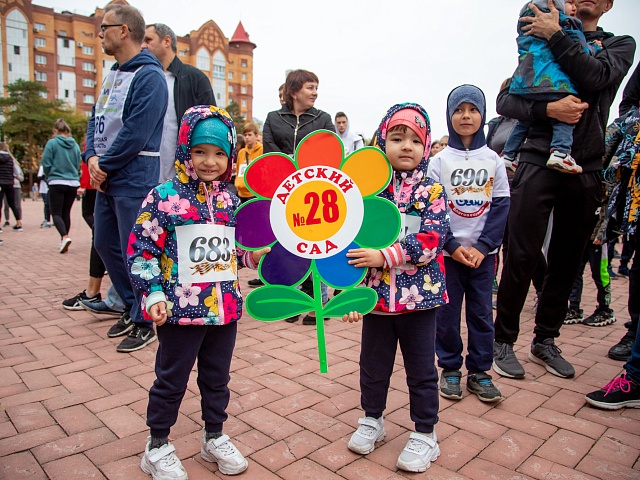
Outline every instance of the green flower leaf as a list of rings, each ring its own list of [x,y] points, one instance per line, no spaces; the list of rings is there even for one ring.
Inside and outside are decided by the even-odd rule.
[[[294,287],[279,285],[266,285],[255,290],[248,294],[245,304],[248,312],[251,317],[259,320],[268,322],[280,320],[309,311],[313,310],[315,306],[313,301],[310,297]]]
[[[396,206],[391,202],[385,199],[377,197],[370,197],[363,200],[364,206],[364,216],[361,228],[354,241],[363,248],[370,248],[378,250],[385,248],[394,243],[398,237],[401,225],[400,214]],[[380,227],[384,224],[384,228]]]
[[[366,287],[357,287],[345,290],[338,295],[332,298],[325,306],[323,310],[323,316],[326,318],[334,317],[335,318],[342,318],[342,316],[352,311],[356,311],[363,314],[370,312],[375,306],[377,302],[377,294],[373,289]]]

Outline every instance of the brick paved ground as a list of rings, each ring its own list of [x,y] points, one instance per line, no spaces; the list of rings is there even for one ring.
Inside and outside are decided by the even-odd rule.
[[[387,438],[374,452],[364,458],[350,452],[346,445],[359,417],[358,365],[360,325],[346,325],[334,319],[327,322],[328,375],[318,374],[314,328],[283,323],[265,324],[246,317],[242,318],[232,368],[230,417],[224,428],[251,463],[244,479],[387,479],[411,477],[435,479],[640,479],[640,410],[602,411],[585,406],[582,395],[608,382],[621,371],[622,363],[606,358],[607,349],[622,337],[626,311],[627,281],[614,280],[613,305],[620,320],[610,327],[565,326],[559,344],[578,372],[574,380],[557,379],[526,359],[532,328],[533,304],[530,297],[525,308],[523,334],[515,347],[528,372],[526,380],[496,380],[506,399],[497,406],[485,405],[466,392],[459,403],[441,399],[438,432],[442,455],[424,475],[411,475],[395,470],[395,462],[411,428],[402,359],[398,356],[386,412]],[[153,367],[157,343],[132,354],[115,353],[119,339],[108,339],[105,333],[112,323],[87,312],[65,311],[59,302],[86,287],[90,234],[81,219],[79,202],[73,207],[72,246],[66,255],[57,254],[59,240],[55,229],[40,229],[42,202],[24,202],[25,231],[17,234],[5,228],[0,260],[0,479],[144,479],[139,463],[147,433],[145,423],[147,392],[154,378]],[[172,438],[191,479],[226,478],[200,457],[201,420],[197,384],[192,376]],[[584,307],[588,313],[595,307],[593,284],[588,279]],[[254,272],[241,271],[243,286]]]

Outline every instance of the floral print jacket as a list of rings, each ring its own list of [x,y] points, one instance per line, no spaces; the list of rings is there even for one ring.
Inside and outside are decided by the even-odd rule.
[[[364,280],[365,285],[376,290],[379,300],[373,312],[398,313],[433,308],[448,303],[446,288],[443,249],[449,227],[449,217],[446,210],[446,195],[441,184],[426,176],[428,153],[430,149],[429,139],[425,149],[425,156],[413,171],[394,171],[390,186],[378,195],[387,199],[396,205],[404,219],[399,241],[382,252],[387,261],[382,269],[370,268]],[[427,121],[428,140],[430,131],[428,116],[422,107],[416,104],[408,103],[393,106],[387,113],[376,134],[376,144],[384,151],[385,147],[387,126],[390,118],[401,108],[412,108],[421,113]]]
[[[231,271],[235,271],[235,280],[207,282],[182,283],[178,282],[178,246],[176,228],[187,225],[210,224],[236,227],[235,212],[240,203],[239,198],[227,190],[227,181],[230,177],[233,158],[229,159],[227,170],[218,181],[204,182],[198,178],[192,164],[189,145],[193,129],[198,121],[211,117],[219,117],[229,128],[232,156],[235,156],[236,133],[233,122],[226,111],[212,106],[197,106],[189,109],[182,119],[176,153],[176,176],[150,191],[142,205],[137,220],[130,235],[127,253],[131,280],[134,288],[142,291],[142,309],[146,317],[151,306],[162,301],[167,303],[168,323],[187,325],[223,325],[238,320],[242,313],[242,298],[237,277],[238,264],[255,268],[250,252],[236,249],[234,244],[230,245],[230,257]],[[208,271],[206,265],[201,271]],[[210,269],[215,267],[210,262]]]

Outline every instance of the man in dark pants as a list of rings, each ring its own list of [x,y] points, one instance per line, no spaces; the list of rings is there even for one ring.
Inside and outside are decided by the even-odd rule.
[[[508,117],[534,122],[520,151],[520,162],[512,186],[509,220],[509,248],[498,291],[493,368],[499,375],[523,379],[525,371],[513,352],[513,345],[519,334],[520,315],[525,302],[529,284],[541,250],[550,215],[553,209],[553,221],[546,275],[536,314],[534,335],[529,359],[544,366],[552,374],[566,378],[574,377],[574,367],[562,357],[555,343],[567,311],[569,294],[580,265],[584,249],[596,222],[602,194],[601,183],[602,158],[604,150],[604,133],[609,109],[617,91],[633,60],[635,41],[629,36],[616,37],[597,28],[600,17],[613,7],[613,0],[577,0],[577,16],[582,22],[587,41],[601,41],[603,49],[591,57],[559,27],[557,10],[550,1],[550,13],[544,13],[533,7],[536,16],[521,19],[531,24],[523,28],[527,33],[545,39],[561,68],[577,83],[581,98],[570,96],[550,103],[527,100],[520,96],[510,95],[508,89],[503,89],[498,96],[498,113]],[[583,174],[571,175],[546,168],[552,133],[550,118],[575,125],[572,155],[583,170]]]

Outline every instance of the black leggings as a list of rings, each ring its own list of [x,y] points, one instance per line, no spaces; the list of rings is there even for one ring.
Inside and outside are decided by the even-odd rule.
[[[82,212],[83,218],[92,231],[92,242],[90,254],[90,260],[89,271],[90,277],[97,278],[103,278],[106,270],[105,266],[101,258],[95,248],[93,239],[94,229],[94,213],[97,190],[91,189],[86,189],[82,199]]]
[[[54,224],[61,237],[68,235],[71,224],[71,211],[77,192],[77,187],[65,185],[49,185],[49,197],[50,209]]]
[[[21,212],[17,205],[15,196],[14,191],[13,183],[10,184],[0,184],[0,208],[2,207],[3,199],[6,198],[7,204],[13,213],[17,222],[21,220]],[[7,217],[7,222],[9,219]]]

